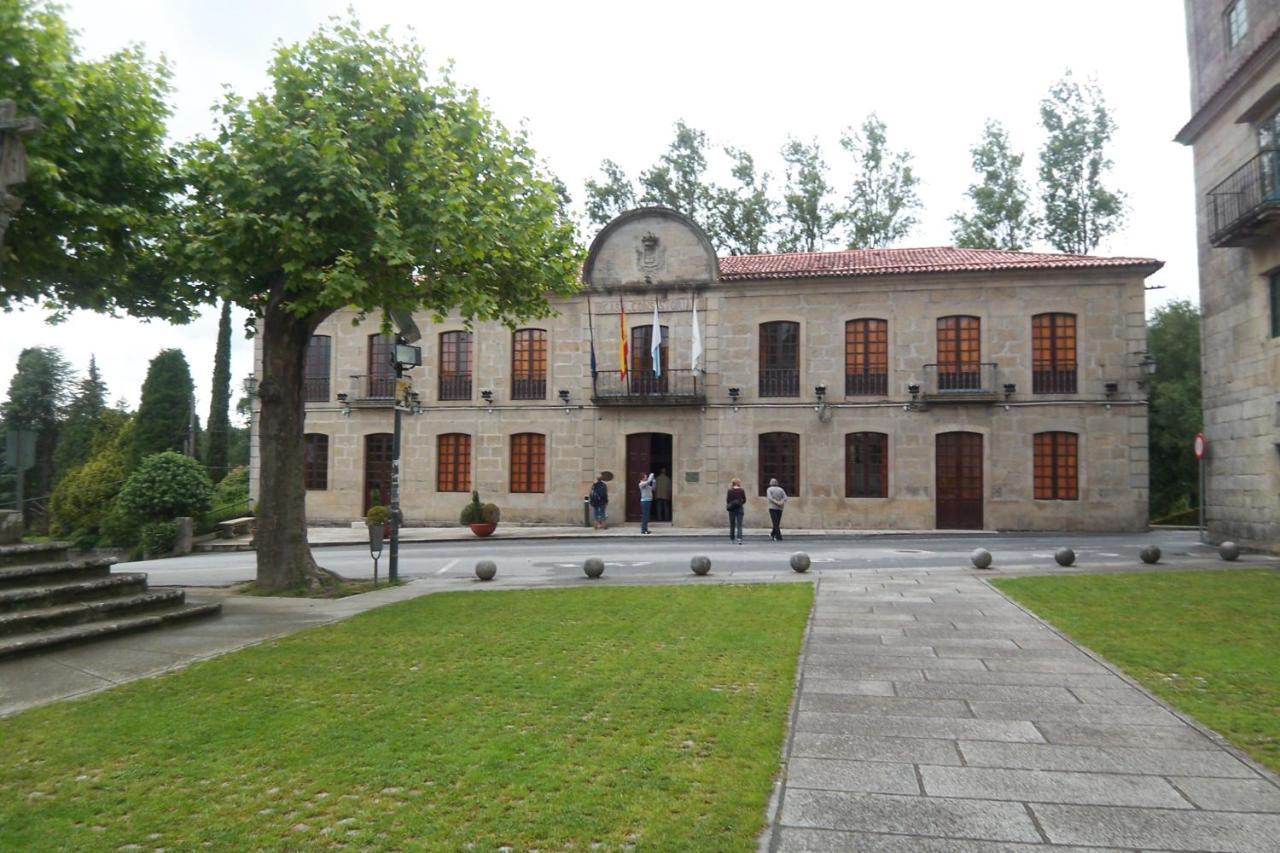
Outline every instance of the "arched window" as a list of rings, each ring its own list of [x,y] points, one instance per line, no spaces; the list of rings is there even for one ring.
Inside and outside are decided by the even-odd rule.
[[[541,329],[520,329],[513,334],[512,367],[512,400],[543,400],[546,396],[547,362],[547,332]]]
[[[862,318],[846,322],[845,339],[846,395],[887,395],[888,385],[887,320],[872,318]]]
[[[1042,432],[1034,434],[1034,498],[1038,500],[1078,500],[1078,434],[1069,432]]]
[[[309,433],[304,435],[304,490],[327,490],[327,482],[329,436],[325,434]]]
[[[308,344],[306,355],[304,374],[304,402],[329,402],[330,393],[331,337],[323,335],[313,335]]]
[[[758,486],[760,495],[765,495],[770,479],[776,478],[789,497],[799,494],[799,456],[800,438],[798,434],[784,432],[762,433],[759,438],[758,471]]]
[[[1077,390],[1077,316],[1070,313],[1043,313],[1032,316],[1032,391],[1038,394],[1074,394]]]
[[[888,434],[875,432],[857,432],[847,434],[845,443],[846,497],[873,498],[883,498],[888,496]]]
[[[759,397],[799,397],[799,357],[800,327],[798,322],[788,321],[775,321],[761,324],[759,328]]]
[[[471,481],[471,438],[470,434],[451,433],[439,435],[437,441],[437,492],[470,492],[472,488]]]
[[[440,338],[439,400],[470,400],[472,396],[472,333],[465,331],[451,331],[442,333]]]
[[[515,493],[545,493],[545,436],[537,433],[519,433],[511,436],[510,455],[510,492]]]
[[[395,395],[395,369],[392,363],[395,339],[391,334],[375,334],[368,337],[368,356],[366,386],[364,397],[368,399],[393,399]]]
[[[938,391],[981,390],[981,369],[980,318],[974,316],[957,315],[938,318],[937,324]]]

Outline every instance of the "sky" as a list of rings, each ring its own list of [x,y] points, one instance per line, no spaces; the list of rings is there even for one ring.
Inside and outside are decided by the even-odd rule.
[[[950,216],[964,208],[964,191],[974,180],[969,153],[988,117],[1004,123],[1033,186],[1040,144],[1039,103],[1064,70],[1096,78],[1119,128],[1108,151],[1114,162],[1109,184],[1127,195],[1127,224],[1094,254],[1157,257],[1167,265],[1149,280],[1148,311],[1171,299],[1198,300],[1192,152],[1171,139],[1189,117],[1189,85],[1183,4],[1174,0],[1074,0],[1070,3],[987,0],[792,2],[650,2],[646,4],[401,0],[70,0],[66,14],[85,56],[99,57],[132,42],[168,58],[173,69],[171,136],[179,141],[210,132],[211,109],[227,87],[245,96],[263,90],[274,44],[301,41],[326,19],[351,7],[365,26],[389,26],[397,37],[417,39],[433,70],[449,62],[457,82],[476,88],[501,121],[526,128],[533,147],[580,203],[584,180],[597,175],[601,159],[614,159],[633,178],[655,161],[671,142],[677,119],[706,132],[713,146],[745,148],[781,184],[780,149],[789,137],[820,142],[838,188],[851,176],[851,163],[838,144],[842,132],[875,111],[886,124],[890,146],[911,151],[925,209],[903,246],[951,245]],[[147,364],[162,348],[182,348],[192,368],[201,419],[207,418],[218,310],[211,308],[187,326],[78,314],[60,326],[48,326],[38,309],[0,315],[0,389],[6,389],[19,353],[26,346],[57,345],[80,372],[94,354],[111,396],[136,407]],[[233,338],[233,400],[252,365],[252,343],[243,336],[246,313],[236,311]]]

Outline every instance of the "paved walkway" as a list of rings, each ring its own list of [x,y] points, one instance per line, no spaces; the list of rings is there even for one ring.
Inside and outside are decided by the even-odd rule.
[[[774,825],[760,846],[771,851],[1031,851],[1039,849],[1113,849],[1235,851],[1280,851],[1280,781],[1240,758],[1219,739],[1182,719],[1105,664],[1068,641],[969,573],[847,574],[823,573],[801,668],[801,683],[786,755],[785,779],[775,798]]]

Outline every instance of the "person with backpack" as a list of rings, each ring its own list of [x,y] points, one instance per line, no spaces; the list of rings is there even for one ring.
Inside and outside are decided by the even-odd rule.
[[[742,531],[744,508],[746,501],[746,494],[740,479],[735,477],[731,479],[730,487],[726,494],[726,508],[729,518],[729,534],[731,543],[736,541],[738,545],[743,545]]]
[[[591,488],[589,496],[589,503],[592,508],[595,528],[599,530],[607,529],[607,515],[608,491],[603,474],[599,474]]]

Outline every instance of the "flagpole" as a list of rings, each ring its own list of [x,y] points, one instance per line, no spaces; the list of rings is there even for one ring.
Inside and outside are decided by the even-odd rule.
[[[596,396],[597,388],[597,368],[594,344],[594,334],[592,310],[590,296],[590,291],[588,288],[586,296],[588,311],[590,350],[590,362],[591,378],[593,393],[593,397]]]

